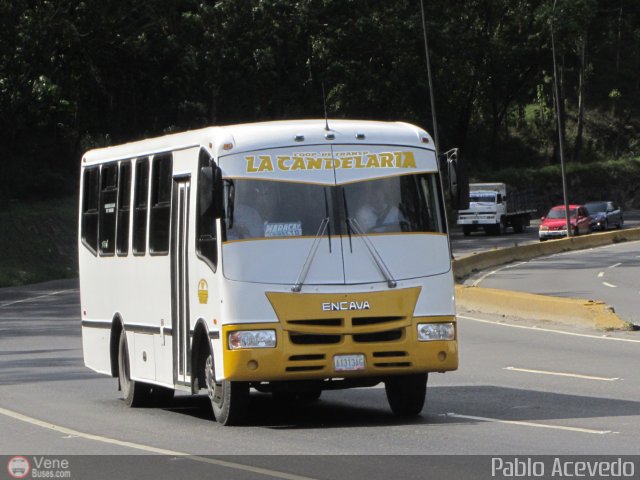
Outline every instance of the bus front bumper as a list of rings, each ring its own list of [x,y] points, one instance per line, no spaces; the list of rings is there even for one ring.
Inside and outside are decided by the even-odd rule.
[[[295,380],[320,380],[334,378],[362,378],[419,373],[452,371],[458,369],[457,325],[454,316],[409,318],[401,327],[366,333],[355,331],[348,333],[321,332],[300,334],[294,331],[284,329],[280,323],[240,324],[223,326],[224,376],[226,380],[260,382]],[[229,334],[241,330],[275,330],[276,346],[268,348],[248,348],[230,349]],[[452,340],[439,340],[419,341],[418,336],[418,324],[448,324],[453,326],[454,331]]]

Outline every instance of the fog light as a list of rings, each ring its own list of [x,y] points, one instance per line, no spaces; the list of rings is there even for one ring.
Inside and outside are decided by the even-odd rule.
[[[422,341],[449,340],[453,340],[455,335],[455,329],[454,324],[450,322],[451,323],[435,323],[417,324],[418,341]]]
[[[228,337],[229,349],[257,348],[274,348],[276,345],[276,334],[275,330],[247,330],[245,331],[234,331],[229,333]]]
[[[248,371],[249,370],[256,370],[258,367],[258,362],[254,360],[250,360],[247,364]]]

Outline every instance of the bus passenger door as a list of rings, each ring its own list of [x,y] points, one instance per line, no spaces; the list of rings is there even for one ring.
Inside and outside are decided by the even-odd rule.
[[[186,177],[174,178],[172,202],[171,243],[172,320],[173,354],[173,375],[175,384],[189,384],[191,366],[189,304],[187,247],[188,243],[188,230],[190,187],[190,178]]]

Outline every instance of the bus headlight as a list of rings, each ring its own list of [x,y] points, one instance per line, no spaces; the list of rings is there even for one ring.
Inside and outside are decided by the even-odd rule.
[[[229,349],[258,348],[272,348],[276,346],[276,334],[275,330],[245,330],[241,331],[233,331],[228,334]]]
[[[455,336],[455,328],[453,323],[422,323],[417,325],[418,339],[420,341],[449,340],[453,340]]]

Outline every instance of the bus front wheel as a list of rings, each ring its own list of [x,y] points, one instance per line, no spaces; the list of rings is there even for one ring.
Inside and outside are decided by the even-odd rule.
[[[119,383],[126,405],[130,407],[138,407],[146,405],[149,401],[151,389],[149,385],[141,382],[135,381],[130,378],[130,366],[127,343],[125,330],[122,330],[119,338],[118,361],[118,373]]]
[[[217,422],[227,426],[242,424],[247,414],[249,399],[249,384],[245,382],[236,382],[224,380],[220,382],[216,382],[215,377],[213,359],[211,352],[206,360],[205,366],[206,384],[209,397],[211,402],[213,413]]]
[[[417,416],[422,410],[425,402],[426,394],[426,389],[428,378],[428,374],[412,374],[410,375],[402,375],[390,377],[385,380],[385,390],[389,404],[394,414],[404,417]]]

